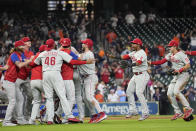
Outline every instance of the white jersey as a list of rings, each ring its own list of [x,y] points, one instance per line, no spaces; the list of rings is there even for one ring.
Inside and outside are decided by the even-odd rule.
[[[135,62],[139,60],[142,61],[142,64],[138,66],[133,66],[132,68],[133,72],[140,72],[147,71],[148,67],[147,60],[147,56],[144,50],[142,49],[138,51],[134,51],[130,53],[129,54],[129,55],[132,61],[132,63],[137,63]]]
[[[61,71],[61,67],[63,62],[64,61],[68,63],[72,60],[72,57],[66,53],[62,51],[56,50],[52,49],[54,50],[46,51],[45,51],[41,53],[40,54],[35,60],[35,62],[34,60],[35,64],[40,65],[42,65],[42,70],[43,72],[48,71]]]
[[[95,63],[91,64],[86,64],[78,66],[78,67],[80,74],[85,75],[97,74],[96,73]],[[82,55],[82,60],[87,60],[91,58],[92,59],[94,59],[94,54],[90,51],[86,52],[85,51]]]
[[[174,56],[172,53],[170,53],[165,56],[166,60],[171,62],[172,64],[172,68],[176,70],[178,70],[185,66],[185,65],[190,63],[190,61],[187,56],[186,54],[181,51],[177,52]]]

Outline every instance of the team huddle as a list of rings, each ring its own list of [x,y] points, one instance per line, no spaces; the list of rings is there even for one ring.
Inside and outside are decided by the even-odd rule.
[[[36,119],[40,118],[40,108],[43,95],[46,99],[45,117],[40,121],[43,121],[50,125],[57,121],[60,123],[83,123],[85,115],[83,107],[83,101],[88,109],[91,117],[89,123],[98,123],[107,118],[107,116],[100,107],[99,102],[95,99],[94,94],[98,80],[96,73],[95,61],[96,61],[92,51],[93,43],[92,39],[81,40],[83,53],[79,53],[75,48],[71,46],[71,40],[68,38],[61,38],[59,42],[61,46],[59,49],[56,49],[56,42],[52,39],[48,39],[45,44],[39,47],[39,52],[34,56],[33,52],[30,51],[31,43],[29,37],[24,37],[24,38],[14,43],[14,49],[10,51],[10,55],[6,65],[0,68],[1,72],[5,70],[4,76],[3,87],[5,89],[9,103],[6,111],[6,115],[2,126],[12,126],[28,124],[36,125]],[[181,91],[186,84],[189,78],[189,74],[188,71],[190,67],[190,62],[186,54],[178,48],[179,44],[175,41],[171,41],[168,45],[170,52],[163,60],[157,61],[147,61],[147,57],[145,52],[142,48],[143,44],[139,37],[130,42],[130,46],[132,46],[132,50],[130,54],[124,55],[115,59],[131,60],[132,62],[131,67],[134,74],[129,83],[126,93],[128,98],[129,108],[129,112],[126,116],[127,119],[138,114],[135,103],[134,92],[136,94],[141,104],[142,110],[142,114],[138,121],[146,120],[149,116],[149,111],[146,100],[144,96],[144,91],[151,76],[148,73],[148,66],[153,65],[162,64],[168,61],[170,61],[174,70],[174,77],[169,86],[167,94],[172,106],[174,107],[175,114],[170,120],[175,120],[183,116],[184,120],[192,119],[193,110],[184,96]],[[72,111],[74,104],[77,104],[79,115],[78,119],[74,117]],[[178,98],[184,107],[184,115],[178,106],[176,98]],[[185,52],[190,55],[194,55],[194,52]],[[59,102],[57,104],[53,101],[58,98]],[[66,114],[61,118],[63,113]],[[13,123],[13,121],[17,121],[17,123]],[[31,107],[31,103],[34,105]]]

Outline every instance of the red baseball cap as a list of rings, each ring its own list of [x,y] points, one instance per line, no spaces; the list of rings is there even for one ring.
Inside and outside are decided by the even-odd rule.
[[[71,40],[68,38],[61,38],[59,42],[62,46],[70,46],[71,44]]]
[[[171,47],[174,46],[178,47],[179,45],[179,43],[177,41],[173,40],[171,40],[167,46]]]
[[[143,45],[141,40],[142,39],[136,38],[132,41],[131,42],[131,43],[140,45],[141,47]]]
[[[87,48],[92,48],[93,46],[93,41],[92,40],[87,38],[88,39],[80,41],[82,42],[82,43],[87,45],[89,47]]]
[[[46,45],[42,45],[39,47],[39,51],[42,52],[46,50],[47,46]]]
[[[55,45],[55,41],[53,39],[49,39],[46,41],[47,49],[48,51],[52,49],[53,49],[54,45]]]
[[[31,40],[30,39],[29,37],[23,37],[22,40],[23,42],[27,42]]]
[[[20,41],[16,41],[14,44],[15,48],[20,46],[24,46],[25,45],[23,41],[19,40]]]

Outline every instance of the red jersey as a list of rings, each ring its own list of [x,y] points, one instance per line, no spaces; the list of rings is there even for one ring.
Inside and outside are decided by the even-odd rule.
[[[42,66],[41,65],[37,65],[39,66],[32,67],[31,72],[31,80],[42,80]],[[39,56],[40,52],[38,52],[35,57],[34,57],[32,61],[29,65],[32,66],[34,65],[34,60]]]
[[[18,74],[18,78],[23,79],[21,80],[26,80],[30,73],[31,69],[30,67],[22,67],[19,72]],[[35,54],[31,51],[27,51],[25,50],[24,54],[26,58],[27,59],[31,59],[29,58]]]
[[[63,63],[61,69],[62,72],[61,73],[63,80],[73,80],[73,65],[68,63]],[[71,50],[67,49],[61,49],[61,51],[63,51],[69,54],[71,53]]]
[[[122,68],[118,68],[115,72],[115,78],[118,79],[123,79],[124,75],[124,70]]]
[[[110,82],[109,81],[109,79],[110,73],[108,71],[104,71],[101,75],[101,80],[105,82],[106,83]]]
[[[18,57],[21,63],[22,59],[21,54],[17,52],[15,52],[13,53],[9,56],[8,61],[7,63],[9,67],[7,71],[6,69],[4,80],[7,80],[11,82],[15,82],[16,81],[19,70],[19,69],[15,64],[15,60],[13,58],[14,55]]]

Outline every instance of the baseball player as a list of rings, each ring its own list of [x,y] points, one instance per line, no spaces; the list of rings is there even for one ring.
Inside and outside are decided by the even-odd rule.
[[[71,64],[83,64],[92,63],[92,60],[86,61],[82,61],[72,60],[72,57],[66,53],[62,51],[60,51],[54,50],[55,46],[55,43],[53,39],[50,39],[46,41],[47,49],[48,50],[43,52],[35,59],[34,63],[38,65],[42,64],[43,80],[43,87],[45,94],[45,96],[47,100],[46,104],[46,108],[48,113],[48,120],[47,124],[53,124],[54,112],[53,92],[53,88],[54,89],[60,100],[61,106],[62,104],[63,112],[67,115],[65,116],[69,123],[70,122],[79,122],[72,114],[70,106],[65,95],[66,94],[65,92],[64,83],[60,71],[61,73],[61,67],[64,61]]]
[[[129,112],[126,116],[126,118],[130,118],[133,116],[138,115],[138,114],[135,103],[134,92],[136,92],[136,94],[141,104],[142,110],[142,114],[140,118],[137,120],[141,121],[147,119],[149,116],[149,110],[143,93],[146,87],[148,80],[149,82],[150,77],[147,71],[148,70],[147,57],[145,51],[142,49],[141,48],[143,44],[142,43],[141,39],[137,38],[136,38],[132,41],[131,42],[133,51],[129,54],[121,56],[121,59],[127,60],[130,59],[132,60],[132,66],[133,74],[134,74],[129,83],[128,86],[126,93],[128,98],[129,106]]]
[[[98,84],[98,79],[96,74],[95,63],[87,65],[88,64],[78,66],[79,71],[82,76],[83,83],[84,85],[84,99],[85,103],[87,106],[91,114],[92,115],[90,120],[89,123],[97,123],[107,118],[107,116],[102,110],[98,102],[95,98],[94,95],[97,82]],[[82,46],[84,53],[83,52],[80,56],[82,60],[86,60],[90,58],[94,59],[94,55],[91,51],[91,50],[93,46],[93,42],[91,39],[87,39],[83,41],[82,42]],[[94,109],[95,107],[98,112],[98,114],[96,114]]]
[[[11,118],[13,117],[14,108],[16,107],[17,119],[18,124],[25,124],[24,118],[22,112],[17,109],[19,109],[18,106],[22,106],[19,104],[15,101],[20,102],[20,98],[22,95],[21,91],[16,87],[16,83],[15,83],[18,76],[18,73],[19,69],[23,67],[28,65],[32,60],[32,58],[31,58],[28,60],[24,61],[25,57],[23,53],[24,47],[24,42],[22,41],[16,41],[14,45],[13,53],[12,51],[10,56],[9,56],[7,64],[9,68],[7,70],[5,73],[4,81],[3,82],[3,86],[7,94],[9,102],[6,112],[6,114],[5,118],[3,122],[3,126],[16,126],[16,124],[14,124],[11,122]]]
[[[83,123],[85,115],[83,105],[82,92],[81,79],[78,71],[77,66],[73,66],[74,70],[73,76],[73,80],[75,87],[75,96],[77,107],[79,114],[79,119],[81,123]],[[73,47],[71,47],[71,49],[75,54],[79,55],[79,52]]]
[[[168,46],[170,49],[170,53],[165,56],[165,58],[159,61],[149,62],[149,64],[151,64],[156,65],[166,63],[164,62],[170,61],[172,64],[172,69],[175,69],[174,74],[176,74],[170,84],[168,88],[168,90],[167,94],[169,99],[171,103],[173,108],[174,108],[175,114],[171,119],[171,120],[175,120],[182,116],[183,116],[183,114],[180,109],[177,103],[176,98],[178,98],[184,107],[184,118],[188,118],[192,114],[193,110],[190,106],[187,100],[181,92],[188,81],[189,79],[189,74],[187,71],[190,67],[190,62],[186,54],[177,47],[179,47],[179,43],[173,40],[169,42]]]
[[[22,99],[22,96],[21,96],[20,109],[17,109],[21,111],[22,111],[24,115],[26,120],[30,120],[29,119],[31,112],[32,94],[30,86],[30,82],[29,77],[31,69],[30,67],[22,67],[19,72],[18,75],[18,77],[16,81],[16,87],[20,89],[22,92],[24,97]],[[34,54],[29,48],[31,47],[31,42],[29,37],[25,37],[20,41],[23,41],[25,45],[24,48],[24,54],[26,59],[30,59]],[[27,122],[28,124],[28,121]]]
[[[31,80],[30,84],[31,86],[33,98],[33,105],[31,114],[31,118],[29,120],[29,124],[34,125],[36,125],[36,122],[35,122],[37,114],[38,114],[39,108],[41,103],[43,90],[42,77],[42,66],[40,65],[38,66],[36,66],[32,68],[31,73]],[[41,51],[37,53],[33,60],[30,64],[30,66],[34,66],[34,60],[38,57],[41,52],[45,51],[46,47],[46,45],[42,45],[39,47],[39,51]]]

